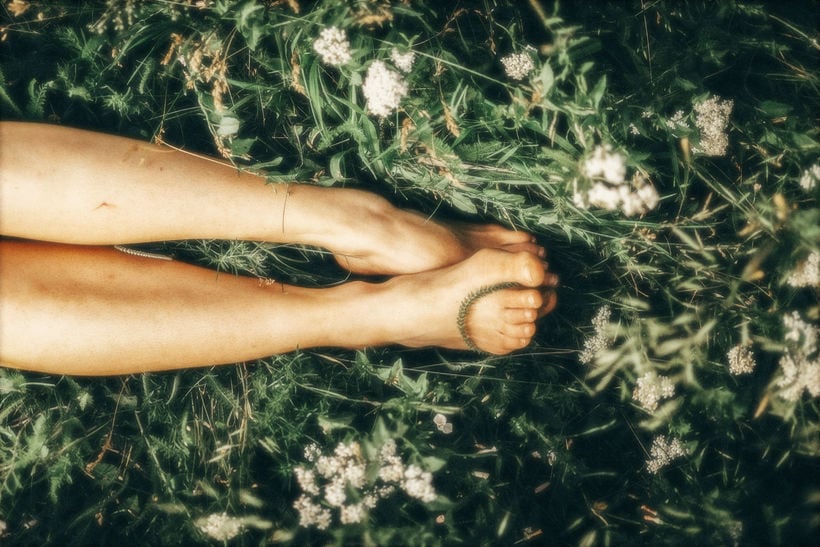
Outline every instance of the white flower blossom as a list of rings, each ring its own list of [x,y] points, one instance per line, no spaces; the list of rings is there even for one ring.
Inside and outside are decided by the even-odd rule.
[[[401,487],[409,496],[425,502],[431,502],[435,500],[436,494],[432,484],[432,474],[424,471],[416,465],[411,465],[406,468],[403,481]]]
[[[798,267],[792,272],[787,280],[788,284],[795,288],[812,287],[816,287],[820,286],[820,252],[812,251],[805,261],[798,265]]]
[[[819,180],[820,182],[820,164],[815,164],[803,172],[799,181],[799,185],[804,191],[809,192],[815,189]]]
[[[324,496],[327,503],[332,506],[337,507],[341,507],[347,499],[345,491],[345,482],[339,478],[336,478],[324,487]]]
[[[327,529],[331,525],[332,516],[330,510],[319,505],[313,502],[310,497],[306,495],[302,495],[295,501],[293,506],[299,514],[300,526],[305,527],[314,526],[321,530]]]
[[[445,434],[449,434],[452,433],[453,429],[452,423],[449,423],[444,415],[439,413],[434,416],[433,421],[439,431]]]
[[[625,156],[617,152],[613,152],[611,145],[603,145],[595,148],[590,156],[583,162],[581,172],[587,177],[591,179],[599,179],[603,178],[608,183],[617,185],[624,182],[626,173]]]
[[[243,526],[241,520],[234,517],[231,517],[224,513],[215,513],[206,517],[202,517],[196,521],[196,526],[205,534],[215,540],[220,541],[227,541],[237,536],[242,530]]]
[[[666,124],[668,128],[673,129],[684,128],[688,128],[688,124],[685,119],[685,115],[683,110],[679,110],[674,113],[672,117],[666,120]]]
[[[611,315],[611,310],[609,306],[605,305],[599,308],[592,320],[594,331],[593,335],[585,340],[584,348],[579,357],[581,364],[588,364],[592,363],[598,353],[608,348],[611,343],[611,339],[606,331]]]
[[[313,47],[324,63],[334,66],[340,66],[348,63],[352,59],[351,46],[345,31],[336,27],[329,27],[322,30],[318,39],[314,42]]]
[[[674,396],[675,388],[675,384],[670,378],[657,375],[653,370],[638,378],[636,387],[633,391],[633,399],[639,403],[643,408],[649,412],[654,412],[657,408],[660,401]]]
[[[683,457],[687,454],[685,448],[679,439],[668,439],[663,435],[659,435],[654,438],[650,451],[650,457],[647,463],[647,467],[650,473],[655,474],[662,468],[666,466],[677,458]]]
[[[349,524],[358,523],[365,519],[366,513],[364,505],[361,503],[348,505],[340,507],[340,522],[343,524]]]
[[[626,165],[624,155],[613,151],[610,145],[596,147],[580,166],[580,173],[591,182],[585,192],[579,188],[577,179],[573,181],[573,203],[582,209],[592,206],[609,211],[621,210],[627,216],[643,214],[656,207],[659,201],[658,193],[649,180],[639,171],[635,172],[630,181],[626,181]]]
[[[367,101],[367,108],[370,113],[382,117],[386,117],[399,106],[400,102],[406,95],[409,87],[400,74],[389,69],[383,61],[374,61],[368,68],[362,88],[363,94]]]
[[[405,73],[409,73],[412,69],[416,55],[413,51],[402,53],[396,48],[391,49],[391,59],[394,65],[400,70]]]
[[[781,397],[789,401],[798,401],[804,392],[808,392],[813,397],[820,397],[820,357],[817,352],[820,329],[803,321],[797,311],[783,317],[784,325],[787,329],[783,339],[788,343],[779,362],[780,368],[780,373],[775,385],[779,388],[778,393]]]
[[[744,345],[738,344],[729,350],[727,354],[727,358],[731,375],[739,375],[752,373],[756,367],[756,363],[753,353]]]
[[[298,482],[303,491],[313,495],[319,495],[319,488],[316,481],[315,471],[306,469],[303,467],[299,466],[294,469],[294,472]]]
[[[725,155],[729,144],[727,132],[730,117],[733,107],[733,100],[727,100],[716,97],[712,97],[695,105],[696,120],[695,121],[700,137],[698,146],[693,148],[693,152],[707,156],[721,156]]]
[[[312,443],[305,447],[304,451],[304,455],[305,459],[309,462],[315,462],[321,454],[321,449],[316,443]]]
[[[294,468],[297,481],[304,492],[292,505],[299,512],[300,525],[305,527],[314,526],[324,530],[332,524],[334,511],[338,513],[340,524],[355,524],[367,519],[368,511],[375,508],[380,500],[393,495],[399,486],[409,496],[424,502],[431,502],[437,497],[432,482],[432,474],[415,465],[406,466],[396,451],[396,443],[391,438],[380,447],[377,458],[369,460],[364,456],[360,445],[355,442],[338,444],[331,455],[321,454],[317,447],[305,449],[306,459],[312,459],[313,466],[298,466]],[[378,465],[378,477],[368,479],[368,465],[373,469]]]
[[[502,58],[501,62],[504,67],[505,72],[508,77],[514,80],[523,80],[534,68],[534,64],[530,55],[526,53],[513,53]]]

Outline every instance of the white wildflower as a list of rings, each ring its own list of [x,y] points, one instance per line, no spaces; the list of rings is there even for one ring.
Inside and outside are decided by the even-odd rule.
[[[341,507],[345,502],[347,498],[345,488],[344,481],[336,477],[333,481],[326,485],[325,484],[324,495],[325,501],[330,505],[336,507]]]
[[[634,194],[634,198],[637,202],[637,212],[644,213],[655,208],[659,202],[659,196],[657,191],[650,181],[637,171],[633,177],[633,186],[637,188]]]
[[[327,529],[330,525],[332,517],[330,510],[315,503],[306,495],[302,495],[294,502],[293,506],[299,514],[300,526],[307,527],[314,526],[321,530]]]
[[[688,124],[685,119],[685,115],[683,110],[677,110],[671,118],[667,119],[665,123],[671,129],[688,128]]]
[[[809,192],[815,189],[819,180],[820,182],[820,164],[815,164],[803,172],[799,181],[799,185],[804,191]]]
[[[448,423],[446,416],[439,413],[434,416],[433,421],[439,431],[445,434],[449,434],[452,433],[453,429],[452,423]]]
[[[597,146],[589,157],[585,159],[581,170],[584,175],[591,179],[602,179],[611,184],[622,184],[625,179],[626,171],[625,158],[622,154],[613,151],[611,145],[605,145],[601,146]]]
[[[400,70],[405,73],[409,73],[412,69],[416,55],[413,51],[402,53],[396,48],[391,49],[391,59],[394,65]]]
[[[313,495],[319,495],[320,490],[316,482],[316,478],[315,471],[306,469],[301,466],[297,466],[294,471],[298,482],[303,491]]]
[[[591,182],[585,192],[579,189],[577,179],[573,181],[573,203],[582,209],[592,206],[609,211],[621,210],[627,216],[643,214],[656,207],[659,201],[658,193],[649,180],[639,171],[634,172],[631,180],[626,181],[626,164],[624,155],[613,151],[610,145],[596,147],[580,166],[581,174]]]
[[[634,123],[630,123],[629,126],[629,130],[630,134],[634,136],[638,136],[641,134],[639,129],[638,128]]]
[[[361,455],[360,445],[356,442],[352,442],[348,444],[342,443],[338,444],[333,453],[338,457],[344,459],[356,458]]]
[[[397,483],[401,481],[404,475],[404,467],[401,459],[397,456],[387,459],[383,459],[380,467],[378,476],[383,481],[387,483]]]
[[[621,200],[621,194],[617,188],[606,184],[602,182],[595,182],[588,191],[586,198],[590,205],[606,210],[611,211],[617,210]]]
[[[366,514],[365,507],[360,502],[359,504],[345,505],[340,508],[340,520],[342,524],[349,524],[358,523],[365,519]]]
[[[513,53],[502,58],[501,62],[504,67],[505,72],[508,77],[514,80],[523,80],[534,68],[534,64],[530,55],[526,53]]]
[[[611,339],[606,331],[611,317],[611,310],[609,306],[605,305],[599,308],[592,320],[594,331],[593,335],[585,340],[584,348],[579,357],[581,364],[590,364],[595,358],[598,353],[608,348],[611,343]]]
[[[733,375],[739,375],[752,373],[757,365],[753,354],[745,345],[739,344],[728,350],[727,356],[730,373]]]
[[[820,397],[820,357],[817,353],[820,329],[803,321],[797,311],[783,317],[784,325],[787,329],[784,338],[788,345],[779,361],[780,373],[775,385],[779,388],[778,393],[782,398],[793,402],[799,400],[805,390],[813,397]]]
[[[424,471],[416,465],[411,465],[406,468],[403,481],[401,487],[409,496],[428,503],[434,501],[436,497],[435,491],[432,485],[432,474]]]
[[[200,531],[215,540],[220,541],[227,541],[237,536],[242,530],[243,526],[241,520],[234,517],[231,517],[224,513],[215,513],[206,517],[202,517],[195,522]]]
[[[784,338],[786,341],[793,342],[797,351],[806,355],[811,355],[817,351],[818,334],[820,334],[820,329],[804,321],[795,310],[792,314],[784,316],[783,321],[784,325],[787,329]]]
[[[390,439],[382,445],[375,460],[369,460],[364,456],[360,445],[355,442],[338,444],[331,455],[320,454],[317,447],[309,447],[305,451],[306,458],[312,458],[313,466],[298,466],[293,469],[304,493],[294,502],[293,507],[298,511],[301,527],[315,526],[324,530],[332,524],[334,512],[338,514],[340,524],[355,524],[367,519],[368,511],[377,507],[379,500],[392,496],[399,486],[410,496],[425,502],[433,501],[436,497],[432,482],[432,474],[414,465],[406,466],[397,452],[395,440]],[[368,468],[375,470],[378,465],[378,477],[367,473]]]
[[[641,112],[641,118],[644,119],[648,119],[654,116],[655,114],[653,110],[649,109],[648,109]],[[682,116],[682,111],[681,114]]]
[[[786,282],[794,288],[812,287],[816,287],[820,286],[820,252],[814,251],[809,254],[806,260],[799,265],[790,275]]]
[[[650,473],[654,474],[673,461],[678,458],[686,456],[686,451],[682,443],[679,439],[668,439],[663,435],[659,435],[654,438],[650,451],[650,457],[647,463],[647,467]]]
[[[336,475],[340,471],[341,465],[338,458],[324,455],[318,457],[315,463],[315,469],[323,478],[329,478]]]
[[[346,464],[342,470],[341,478],[355,488],[360,488],[364,485],[366,476],[366,468],[365,463],[360,461],[350,460]]]
[[[321,454],[321,449],[316,443],[312,443],[305,447],[304,451],[304,455],[305,459],[309,462],[315,462]]]
[[[351,46],[345,31],[336,27],[329,27],[322,30],[318,39],[314,42],[313,47],[324,63],[334,66],[340,66],[348,63],[352,59]]]
[[[367,101],[367,108],[370,113],[378,116],[385,117],[398,107],[402,98],[406,96],[408,89],[407,84],[399,73],[391,70],[381,61],[374,61],[368,68],[365,80],[362,86],[362,91]]]
[[[654,412],[657,408],[660,401],[674,396],[675,386],[674,382],[668,377],[659,376],[653,371],[651,371],[638,378],[636,387],[633,391],[633,399],[639,403],[643,408],[649,412]]]
[[[708,156],[724,156],[729,145],[727,131],[730,116],[733,108],[733,100],[725,100],[718,97],[712,97],[695,105],[696,120],[695,121],[700,137],[698,146],[693,148],[693,152]]]

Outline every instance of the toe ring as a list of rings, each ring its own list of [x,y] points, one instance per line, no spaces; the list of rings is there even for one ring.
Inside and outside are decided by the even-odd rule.
[[[468,294],[461,302],[457,318],[457,324],[461,337],[465,344],[470,350],[481,353],[487,353],[478,347],[469,335],[466,326],[467,316],[472,305],[481,298],[494,292],[518,286],[518,284],[513,282],[505,282],[501,283],[482,287]]]

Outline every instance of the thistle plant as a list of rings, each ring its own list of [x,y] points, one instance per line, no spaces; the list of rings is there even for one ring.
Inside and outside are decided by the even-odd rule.
[[[498,222],[533,233],[548,247],[550,264],[562,277],[559,309],[543,320],[534,345],[508,357],[489,357],[463,352],[387,348],[303,351],[212,369],[105,379],[58,378],[0,368],[0,543],[286,543],[453,544],[577,543],[802,544],[816,536],[818,524],[818,304],[818,91],[816,5],[692,1],[594,3],[494,0],[485,2],[234,0],[46,2],[3,1],[0,25],[0,103],[3,117],[98,129],[219,156],[276,181],[365,188],[435,218]],[[319,249],[252,242],[156,242],[145,249],[236,274],[320,287],[347,279]],[[380,473],[393,461],[395,476]]]

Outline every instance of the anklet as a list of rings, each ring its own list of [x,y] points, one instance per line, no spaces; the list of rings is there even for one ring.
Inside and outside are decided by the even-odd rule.
[[[114,249],[126,254],[139,257],[156,259],[168,261],[172,261],[174,259],[169,256],[140,250],[127,247],[119,245],[113,245]]]
[[[476,301],[485,296],[497,291],[518,286],[518,284],[513,282],[507,282],[483,287],[470,293],[461,303],[457,318],[457,324],[461,337],[468,348],[473,351],[481,353],[486,353],[475,344],[467,332],[466,323],[468,313],[470,308]]]

